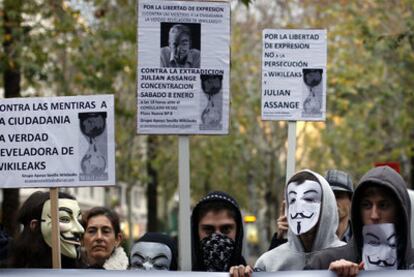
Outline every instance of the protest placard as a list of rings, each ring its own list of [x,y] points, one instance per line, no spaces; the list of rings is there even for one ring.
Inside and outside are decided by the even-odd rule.
[[[262,120],[317,121],[325,120],[326,110],[326,91],[327,35],[326,30],[274,29],[264,29],[263,34],[262,81]]]
[[[230,35],[230,4],[221,2],[173,1],[151,0],[140,0],[138,4],[138,34],[137,111],[137,133],[142,134],[227,134],[229,121],[229,83]]]
[[[0,188],[25,187],[54,187],[77,186],[102,186],[115,184],[114,131],[114,110],[113,95],[95,95],[93,96],[82,96],[31,98],[12,98],[0,100],[0,180]]]

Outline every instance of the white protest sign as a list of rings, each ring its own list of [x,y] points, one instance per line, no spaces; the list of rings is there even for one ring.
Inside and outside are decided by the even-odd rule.
[[[115,184],[114,131],[114,100],[113,95],[95,95],[89,96],[53,97],[35,98],[13,98],[0,100],[0,181],[0,188],[23,187],[53,187],[76,186],[102,186]]]
[[[230,19],[230,4],[221,2],[174,1],[150,0],[140,0],[138,4],[138,46],[137,103],[138,107],[137,118],[137,132],[141,134],[227,134],[229,122],[229,103]]]
[[[327,45],[327,34],[326,30],[297,30],[291,29],[281,30],[264,29],[263,34],[262,81],[262,120],[317,121],[325,120],[326,108],[326,83]]]

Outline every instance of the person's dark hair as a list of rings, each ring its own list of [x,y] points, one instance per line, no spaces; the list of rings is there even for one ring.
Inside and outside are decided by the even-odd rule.
[[[198,220],[200,221],[207,213],[211,212],[216,213],[220,212],[224,210],[227,211],[227,214],[236,221],[237,217],[236,212],[234,207],[231,203],[218,200],[214,200],[216,201],[205,202],[200,204],[199,209]]]
[[[38,191],[29,196],[29,197],[22,205],[18,213],[18,222],[23,225],[23,230],[13,241],[11,248],[11,252],[8,265],[13,268],[52,268],[52,253],[51,249],[44,240],[41,231],[41,218],[43,206],[46,201],[50,199],[50,193],[46,192]],[[70,268],[75,267],[75,261],[62,255],[62,266]],[[77,200],[71,195],[64,192],[59,192],[59,199],[70,199]],[[37,224],[31,225],[32,220],[37,220]]]
[[[355,222],[352,222],[353,229],[355,234],[362,234],[362,229],[364,225],[362,220],[361,211],[361,207],[360,207],[362,198],[365,196],[367,191],[370,190],[375,189],[376,193],[380,193],[386,195],[390,197],[397,208],[396,215],[395,228],[397,235],[398,240],[402,240],[397,244],[397,257],[405,257],[404,251],[406,244],[405,238],[406,238],[405,232],[410,229],[409,224],[404,220],[402,203],[399,201],[395,191],[394,192],[391,188],[378,183],[372,182],[367,182],[359,193],[353,199],[352,214],[358,214],[358,216],[355,216],[351,219]],[[363,243],[363,239],[362,235],[360,236],[356,236],[357,242],[358,247],[362,249]]]
[[[320,183],[316,176],[312,174],[309,172],[305,171],[301,171],[290,178],[288,183],[292,183],[295,182],[299,184],[301,184],[305,182],[307,180],[314,181],[320,184]]]
[[[108,218],[111,223],[112,227],[114,231],[116,237],[121,231],[120,226],[120,220],[118,214],[114,211],[105,207],[95,207],[86,212],[82,218],[82,224],[85,229],[87,228],[89,219],[93,218],[94,217],[103,215],[104,216]]]

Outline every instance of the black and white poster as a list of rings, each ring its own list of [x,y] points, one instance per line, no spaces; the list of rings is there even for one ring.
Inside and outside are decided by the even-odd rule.
[[[114,131],[114,104],[113,95],[95,95],[91,96],[49,97],[35,98],[13,98],[0,100],[0,175],[1,181],[0,188],[17,187],[53,187],[76,186],[102,186],[115,184]]]
[[[230,4],[225,2],[139,0],[138,6],[138,31],[137,116],[137,133],[142,134],[227,134],[229,122],[229,97],[230,31]]]
[[[327,34],[326,30],[317,30],[307,29],[303,30],[295,29],[290,30],[266,29],[263,33],[262,81],[262,120],[269,120],[312,121],[320,121],[325,120],[326,112],[326,86],[327,76],[326,72],[327,54]]]

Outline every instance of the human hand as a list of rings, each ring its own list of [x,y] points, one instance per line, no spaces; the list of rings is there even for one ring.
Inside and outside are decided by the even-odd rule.
[[[230,269],[230,276],[233,277],[251,277],[252,275],[253,269],[251,266],[247,265],[248,266],[240,265],[238,266],[232,266]]]
[[[285,234],[287,233],[289,227],[288,226],[287,216],[285,214],[285,206],[286,202],[287,201],[283,200],[279,208],[279,217],[277,220],[277,225],[278,233],[277,238],[280,239],[285,238]]]
[[[359,271],[363,269],[364,265],[362,261],[360,264],[354,263],[350,261],[344,259],[340,259],[340,260],[335,261],[330,264],[329,269],[337,274],[337,276],[342,277],[352,277],[356,276],[359,272]]]

